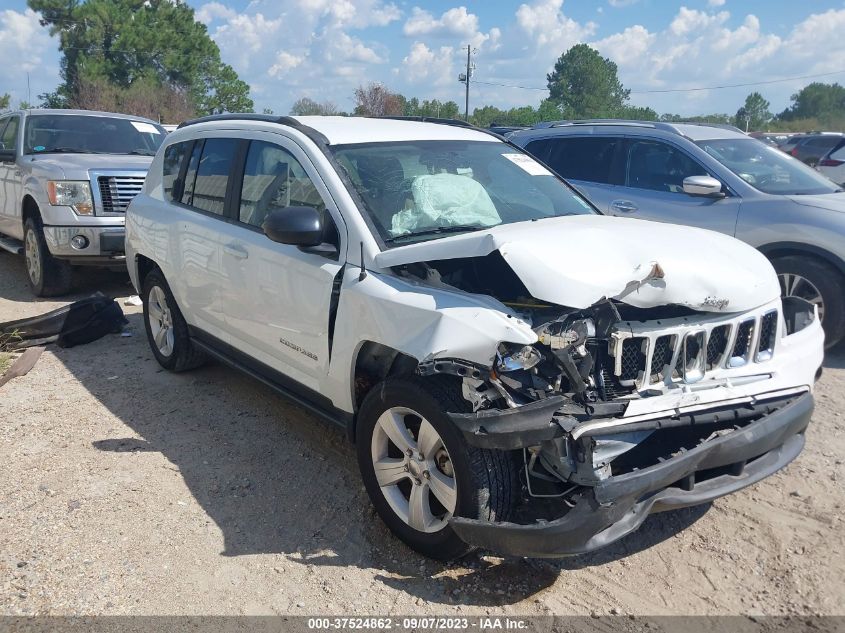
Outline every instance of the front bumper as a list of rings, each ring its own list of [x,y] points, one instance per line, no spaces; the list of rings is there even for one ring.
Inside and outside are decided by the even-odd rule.
[[[528,524],[492,522],[455,517],[449,523],[460,538],[469,544],[507,555],[529,557],[559,557],[589,552],[605,546],[636,530],[650,513],[700,504],[734,492],[759,481],[785,466],[799,454],[804,444],[804,434],[814,407],[813,395],[805,392],[764,417],[726,435],[706,442],[653,466],[605,479],[593,487],[584,488],[574,507],[559,519]]]
[[[124,255],[124,249],[125,229],[123,225],[114,225],[110,226],[44,226],[44,236],[51,254],[55,257],[67,259],[76,259],[99,258],[106,260],[122,259]],[[88,243],[86,247],[78,249],[71,246],[71,240],[77,235],[85,237]]]

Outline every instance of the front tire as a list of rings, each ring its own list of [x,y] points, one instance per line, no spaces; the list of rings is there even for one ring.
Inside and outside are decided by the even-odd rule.
[[[829,349],[837,344],[845,335],[845,285],[842,275],[830,265],[812,257],[787,256],[774,259],[772,263],[778,275],[781,287],[782,296],[794,296],[802,298],[818,306],[820,316],[825,333],[825,347]]]
[[[205,354],[194,346],[191,340],[187,324],[178,307],[175,299],[161,271],[155,268],[145,277],[142,289],[142,297],[145,328],[151,349],[156,359],[162,367],[174,372],[181,372],[201,366],[206,360]]]
[[[448,524],[450,517],[457,516],[494,521],[507,520],[518,496],[517,467],[511,453],[480,449],[469,445],[445,413],[468,411],[468,404],[461,395],[457,384],[437,379],[396,378],[387,380],[373,388],[364,400],[359,412],[356,434],[358,461],[365,487],[376,510],[389,529],[411,548],[428,557],[440,560],[451,560],[467,554],[472,548],[461,540]]]
[[[24,227],[24,253],[28,279],[30,287],[36,296],[43,297],[60,296],[68,293],[72,286],[72,267],[68,262],[54,258],[48,248],[41,225],[34,218],[28,218]]]

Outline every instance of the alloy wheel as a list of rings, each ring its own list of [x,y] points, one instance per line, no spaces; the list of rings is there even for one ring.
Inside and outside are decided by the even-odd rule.
[[[400,407],[393,407],[384,412],[378,419],[374,428],[371,443],[371,456],[376,477],[382,493],[395,514],[412,528],[421,532],[432,533],[443,529],[454,514],[457,502],[457,486],[451,459],[442,439],[430,422],[413,410]]]
[[[787,297],[791,296],[803,299],[817,306],[820,320],[823,322],[824,316],[824,304],[822,295],[818,288],[810,281],[805,277],[792,273],[782,273],[778,275],[781,288],[782,297]]]
[[[165,293],[159,286],[153,286],[149,292],[148,301],[148,320],[152,337],[158,350],[164,357],[168,357],[173,353],[174,345],[174,337],[172,316]]]
[[[36,286],[40,283],[42,274],[42,265],[37,235],[31,230],[26,232],[25,243],[25,256],[27,271],[32,284]]]

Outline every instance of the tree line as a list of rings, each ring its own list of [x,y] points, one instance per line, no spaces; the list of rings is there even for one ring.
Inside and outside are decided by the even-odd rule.
[[[249,86],[221,59],[219,49],[187,3],[166,0],[27,0],[28,7],[39,13],[41,24],[58,37],[61,54],[60,82],[55,91],[39,95],[42,107],[93,109],[124,112],[175,123],[197,115],[221,112],[253,112],[254,104],[249,95]],[[749,131],[845,129],[845,88],[837,84],[812,83],[791,97],[791,105],[778,115],[770,112],[770,103],[758,92],[752,92],[735,114],[717,113],[688,117],[630,104],[630,91],[619,81],[617,64],[586,44],[575,45],[562,54],[546,77],[548,96],[540,104],[502,109],[488,104],[473,108],[469,121],[484,128],[491,125],[526,126],[549,120],[601,118],[728,123]],[[295,115],[335,115],[339,114],[411,116],[462,118],[461,107],[453,100],[409,98],[377,82],[360,85],[353,94],[354,109],[347,114],[331,101],[318,101],[306,95],[295,102],[289,112]],[[0,95],[0,111],[11,107],[9,95]],[[19,103],[19,107],[33,107],[27,103]]]
[[[770,103],[758,92],[752,92],[735,114],[716,113],[687,116],[670,113],[658,114],[653,108],[630,105],[630,91],[624,87],[618,77],[617,65],[587,44],[577,44],[561,55],[551,72],[546,77],[549,96],[536,107],[529,105],[504,109],[489,105],[474,108],[469,118],[471,123],[485,128],[491,125],[528,126],[544,121],[574,119],[615,118],[670,122],[687,122],[731,124],[748,131],[786,131],[832,129],[845,129],[845,88],[837,84],[811,83],[792,96],[790,106],[777,115],[770,113]],[[296,115],[352,114],[374,116],[421,116],[451,118],[462,118],[461,109],[455,101],[409,99],[377,82],[357,87],[353,95],[354,107],[352,113],[343,113],[332,101],[317,102],[307,97],[300,98],[293,106],[290,113]]]

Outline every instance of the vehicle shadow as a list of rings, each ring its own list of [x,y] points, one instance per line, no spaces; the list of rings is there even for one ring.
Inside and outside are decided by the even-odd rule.
[[[54,350],[57,357],[84,387],[138,436],[94,438],[97,450],[127,454],[127,467],[134,452],[159,452],[175,466],[195,499],[223,533],[224,555],[283,554],[292,562],[310,566],[357,567],[382,571],[376,575],[384,584],[428,602],[495,606],[519,602],[550,586],[565,571],[608,563],[654,546],[700,519],[707,507],[655,515],[637,532],[600,552],[559,561],[502,560],[475,553],[453,565],[434,562],[415,554],[390,534],[374,512],[361,483],[354,452],[343,431],[321,421],[283,399],[262,384],[216,363],[192,372],[172,374],[160,369],[148,348],[140,314],[130,314],[128,327],[135,335],[127,338],[110,336],[86,346]],[[152,481],[145,494],[160,494]]]
[[[832,348],[826,351],[825,357],[823,363],[823,367],[826,369],[840,369],[845,368],[845,341],[842,341]]]
[[[0,299],[26,304],[30,307],[38,303],[61,304],[80,299],[99,291],[111,297],[134,294],[127,273],[92,267],[74,267],[72,292],[66,296],[50,298],[35,297],[28,284],[24,258],[4,251],[0,249]],[[28,313],[35,315],[40,312],[29,308]],[[44,313],[52,308],[45,308]]]

